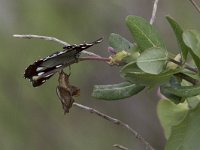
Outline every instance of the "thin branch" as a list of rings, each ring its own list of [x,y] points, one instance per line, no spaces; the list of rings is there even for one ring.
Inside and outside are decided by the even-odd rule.
[[[121,150],[127,150],[129,149],[123,146],[118,144],[114,144],[113,147],[115,147]]]
[[[83,104],[73,103],[73,105],[77,107],[87,111],[103,118],[117,125],[121,126],[125,128],[132,134],[142,143],[145,145],[147,150],[155,150],[144,138],[133,129],[127,124],[115,118],[109,116],[95,109],[91,108],[87,106],[81,105]]]
[[[154,2],[152,14],[150,21],[151,26],[154,22],[156,17],[157,8],[159,0],[155,0]]]
[[[13,37],[20,38],[29,39],[33,39],[33,38],[45,40],[49,41],[53,41],[63,45],[65,46],[69,46],[70,44],[63,41],[54,37],[44,36],[38,35],[26,34],[24,35],[14,34]],[[102,57],[94,53],[83,50],[82,53],[92,56],[97,57]]]
[[[195,73],[199,72],[198,71],[197,68],[194,68],[186,64],[184,64],[185,69],[189,70]],[[180,62],[173,59],[169,58],[169,62],[170,61],[178,65],[178,66],[182,66],[184,65]]]
[[[91,52],[84,50],[81,52],[90,56],[96,57],[97,59],[97,57],[100,58],[101,58],[101,56]]]
[[[79,61],[91,60],[95,60],[107,62],[110,61],[110,58],[100,57],[81,57],[80,56]]]
[[[44,36],[38,35],[34,35],[30,34],[24,35],[15,34],[14,36],[13,34],[13,37],[20,38],[30,39],[34,38],[41,39],[45,40],[52,41],[59,43],[65,46],[69,46],[70,44],[67,43],[54,37]]]
[[[199,84],[199,81],[195,79],[194,79],[191,77],[183,73],[178,73],[174,75],[189,82],[193,84],[194,85]],[[169,58],[169,61],[173,62],[173,63],[178,65],[179,66],[183,67],[184,65],[185,69],[186,69],[191,71],[195,73],[199,72],[198,71],[196,68],[192,68],[192,67],[186,64],[182,64],[182,63],[173,59]]]
[[[197,3],[193,0],[189,0],[199,13],[200,13],[200,8]]]
[[[198,80],[194,79],[191,77],[183,73],[178,73],[173,75],[175,75],[175,76],[185,80],[193,84],[194,85],[196,85],[200,83]]]

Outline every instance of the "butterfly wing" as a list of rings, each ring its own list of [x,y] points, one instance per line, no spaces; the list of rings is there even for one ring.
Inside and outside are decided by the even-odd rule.
[[[70,50],[71,49],[75,49],[78,53],[84,50],[85,49],[87,49],[93,46],[94,45],[102,42],[103,38],[101,38],[99,39],[94,41],[90,43],[85,43],[77,45],[76,44],[63,47],[63,49]]]
[[[86,43],[78,45],[72,45],[64,47],[64,50],[59,52],[54,53],[44,58],[37,61],[32,64],[25,70],[24,77],[29,79],[34,87],[42,85],[43,83],[57,72],[65,67],[77,62],[78,60],[79,55],[81,51],[90,47],[94,45],[95,44],[99,43],[103,40],[101,39],[99,39],[91,43]]]
[[[61,69],[74,63],[77,62],[77,55],[76,51],[71,51],[73,50],[68,51],[64,50],[65,51],[58,52],[39,60],[35,62],[31,65],[25,70],[24,77],[30,79],[31,82],[34,87],[38,86],[42,84],[48,79]]]

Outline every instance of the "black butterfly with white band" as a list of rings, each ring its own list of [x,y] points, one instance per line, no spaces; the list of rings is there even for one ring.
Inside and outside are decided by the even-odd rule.
[[[42,59],[40,59],[36,61],[25,69],[24,77],[29,79],[32,83],[33,86],[36,87],[42,85],[43,83],[57,72],[66,67],[69,66],[74,63],[78,62],[78,59],[80,55],[80,52],[94,45],[102,42],[102,38],[90,43],[85,43],[77,45],[75,44],[63,47],[64,50],[62,51],[56,52]]]

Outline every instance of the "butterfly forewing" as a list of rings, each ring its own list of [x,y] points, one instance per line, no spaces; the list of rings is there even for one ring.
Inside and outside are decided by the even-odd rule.
[[[46,57],[35,62],[31,65],[25,70],[24,77],[30,79],[34,87],[38,86],[42,84],[48,79],[52,76],[57,72],[65,67],[77,62],[81,51],[101,42],[102,40],[102,38],[90,43],[86,43],[78,45],[72,45],[64,47],[63,46],[64,50],[59,52],[54,53]]]
[[[90,43],[85,43],[77,45],[76,44],[68,46],[62,47],[67,50],[72,50],[70,49],[75,50],[78,52],[78,53],[85,49],[87,49],[92,46],[96,44],[101,43],[103,39],[101,38],[97,40]]]

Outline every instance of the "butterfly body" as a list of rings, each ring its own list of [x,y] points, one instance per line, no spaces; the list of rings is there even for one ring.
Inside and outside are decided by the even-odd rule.
[[[91,43],[87,43],[76,45],[76,44],[63,47],[64,50],[62,51],[56,52],[42,59],[40,59],[35,62],[26,68],[24,75],[24,77],[29,79],[34,87],[39,86],[52,76],[57,72],[62,69],[74,63],[78,62],[78,60],[81,51],[101,42],[102,40],[102,38]]]

